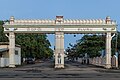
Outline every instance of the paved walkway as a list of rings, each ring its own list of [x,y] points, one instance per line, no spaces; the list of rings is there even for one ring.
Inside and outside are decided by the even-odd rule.
[[[46,62],[34,64],[22,66],[17,68],[0,68],[0,80],[24,80],[22,79],[27,80],[109,80],[107,79],[112,80],[120,80],[120,70],[108,70],[101,68],[96,67],[91,65],[83,65],[77,62],[73,62],[67,61],[65,63],[65,69],[55,69],[53,68],[54,66],[53,62],[49,61],[44,61]]]

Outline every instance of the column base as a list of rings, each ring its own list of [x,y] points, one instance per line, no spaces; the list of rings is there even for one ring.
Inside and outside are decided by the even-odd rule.
[[[55,68],[64,68],[64,64],[55,64]]]
[[[10,68],[14,68],[17,67],[13,64],[10,64],[9,66]]]
[[[111,64],[106,64],[105,67],[106,69],[110,69],[111,68]]]

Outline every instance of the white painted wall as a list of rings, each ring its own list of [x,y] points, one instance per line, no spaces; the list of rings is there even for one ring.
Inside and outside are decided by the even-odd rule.
[[[15,64],[17,65],[21,65],[21,48],[17,47],[16,46],[15,50],[18,51],[18,55],[15,55]]]
[[[3,53],[3,57],[0,58],[0,67],[5,67],[9,66],[9,53]],[[15,64],[17,65],[21,65],[21,48],[19,47],[15,47],[15,50],[18,51],[18,55],[15,55]],[[8,45],[0,45],[0,48],[8,48],[10,46]]]

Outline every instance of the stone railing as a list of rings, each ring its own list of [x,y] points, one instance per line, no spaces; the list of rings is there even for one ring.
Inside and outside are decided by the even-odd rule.
[[[53,20],[14,20],[14,22],[10,24],[55,24],[55,21]]]
[[[106,24],[106,21],[101,19],[99,19],[93,20],[95,19],[91,20],[93,19],[87,20],[79,20],[65,19],[67,20],[62,20],[64,21],[60,23],[63,24],[76,24],[74,25],[81,24],[93,24],[91,25],[96,24]],[[56,21],[54,20],[14,20],[14,22],[9,23],[11,24],[56,24]],[[110,21],[109,25],[110,24],[117,24],[113,21]]]
[[[93,57],[95,58],[90,58],[89,60],[89,64],[93,64],[93,65],[105,67],[106,59],[105,57],[101,58],[102,57]],[[111,56],[111,64],[112,68],[118,68],[118,58],[115,56]]]
[[[83,64],[90,64],[98,66],[105,67],[106,59],[105,57],[96,57],[92,58],[87,58],[89,59],[85,58],[79,58],[77,61]],[[111,56],[111,64],[112,68],[118,68],[118,58],[115,56]]]
[[[46,25],[53,24],[57,24],[61,25],[60,24],[68,25],[72,25],[76,24],[74,25],[88,24],[96,25],[97,24],[115,24],[117,23],[109,18],[111,17],[106,17],[106,19],[82,19],[84,20],[76,19],[63,19],[63,17],[60,17],[60,19],[56,18],[55,20],[45,19],[42,20],[38,19],[33,19],[35,20],[31,19],[24,19],[18,20],[16,19],[12,16],[10,19],[10,23],[11,25],[14,24],[12,25],[17,24],[42,24],[40,25],[45,24],[43,25],[47,24]]]
[[[100,19],[96,20],[98,19],[94,20],[78,20],[66,19],[65,21],[64,19],[64,24],[105,24],[106,23],[105,20]]]

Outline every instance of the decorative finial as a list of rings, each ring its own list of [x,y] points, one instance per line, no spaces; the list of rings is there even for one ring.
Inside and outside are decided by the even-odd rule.
[[[109,16],[107,16],[106,19],[106,24],[110,24],[111,20]]]
[[[56,16],[56,23],[58,23],[61,22],[59,23],[63,22],[63,16]]]
[[[14,16],[11,16],[10,19],[10,24],[14,22],[15,19]]]

